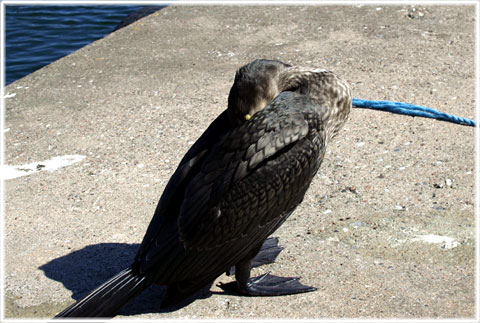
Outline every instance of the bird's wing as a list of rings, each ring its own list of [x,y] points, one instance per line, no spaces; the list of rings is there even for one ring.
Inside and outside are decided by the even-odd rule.
[[[161,245],[158,235],[163,228],[167,219],[177,219],[183,199],[186,187],[193,176],[197,173],[199,168],[207,154],[214,144],[219,141],[231,129],[226,110],[217,117],[197,140],[183,157],[174,173],[167,184],[161,197],[143,240],[137,253],[137,259],[142,259],[151,247],[153,242]],[[175,235],[170,236],[164,238],[174,239]]]
[[[191,175],[197,173],[193,170],[200,165],[203,159],[216,142],[220,141],[222,137],[226,135],[230,129],[230,126],[226,110],[218,116],[185,154],[175,172],[170,179],[163,193],[155,214],[161,214],[165,216],[177,216],[179,212],[173,212],[167,209],[174,207],[180,207],[181,201],[176,201],[175,195],[180,194],[179,198],[183,200],[183,195],[185,188],[185,186],[188,182]]]
[[[309,133],[309,125],[302,112],[294,109],[285,109],[286,102],[280,98],[256,114],[253,118],[224,137],[222,141],[204,160],[199,171],[188,184],[178,220],[178,227],[181,240],[186,248],[194,247],[199,249],[212,247],[231,240],[236,236],[244,235],[247,229],[252,225],[251,221],[245,221],[241,212],[234,214],[227,209],[234,205],[221,205],[221,202],[229,192],[247,178],[266,168],[268,162],[273,161],[300,142]],[[264,176],[258,178],[250,184],[257,187],[246,187],[243,193],[247,195],[255,190],[259,194],[265,194],[270,188],[269,178]],[[268,219],[251,219],[259,226],[263,226]],[[280,172],[285,171],[285,167],[278,167],[270,172]],[[242,196],[237,197],[249,204],[249,200]],[[222,230],[221,223],[228,226],[228,230]],[[227,212],[229,218],[225,219]]]

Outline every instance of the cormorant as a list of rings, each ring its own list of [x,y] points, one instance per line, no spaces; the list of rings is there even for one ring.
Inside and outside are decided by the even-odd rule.
[[[267,274],[250,279],[251,263],[266,240],[287,218],[301,202],[311,182],[322,162],[328,141],[337,134],[346,121],[352,105],[352,97],[348,84],[330,71],[293,67],[278,61],[256,60],[238,69],[228,100],[228,107],[207,129],[185,155],[165,188],[148,229],[132,265],[112,278],[85,297],[60,313],[55,317],[108,317],[116,315],[122,306],[151,284],[168,285],[161,306],[168,308],[198,291],[234,266],[236,281],[219,286],[226,290],[233,290],[246,295],[284,295],[312,291],[316,288],[302,285],[297,278],[284,278]]]

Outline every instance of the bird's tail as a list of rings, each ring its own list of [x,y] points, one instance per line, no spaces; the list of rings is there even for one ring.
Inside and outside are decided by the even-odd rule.
[[[149,285],[144,277],[135,275],[130,267],[119,273],[97,288],[84,298],[70,306],[54,317],[114,317],[122,307],[129,301],[141,293]]]

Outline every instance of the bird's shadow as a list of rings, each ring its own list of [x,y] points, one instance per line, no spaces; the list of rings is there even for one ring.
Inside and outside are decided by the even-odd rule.
[[[45,274],[49,278],[61,282],[68,289],[72,291],[72,297],[76,302],[84,297],[95,288],[116,274],[130,265],[139,247],[139,244],[111,243],[101,243],[87,246],[82,249],[72,252],[64,256],[54,259],[47,263],[39,267]],[[197,299],[210,297],[212,294],[210,290],[211,285],[210,284],[187,300],[173,307],[165,309],[160,309],[160,304],[166,287],[162,286],[151,286],[140,295],[127,304],[118,314],[126,316],[147,313],[165,313],[175,311],[186,306]]]

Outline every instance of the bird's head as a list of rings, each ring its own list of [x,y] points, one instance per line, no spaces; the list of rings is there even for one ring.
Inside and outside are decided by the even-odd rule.
[[[277,85],[281,92],[286,91],[291,91],[306,96],[322,108],[322,123],[329,133],[329,137],[334,137],[343,126],[347,119],[352,106],[352,96],[349,84],[334,73],[324,69],[313,69],[298,67],[291,67],[284,70],[279,76]]]
[[[272,101],[281,91],[278,86],[279,78],[282,72],[292,66],[275,60],[258,59],[240,68],[236,73],[234,83],[230,91],[228,99],[228,116],[231,123],[236,126],[251,118],[257,112],[262,109]]]
[[[286,91],[294,92],[306,96],[324,109],[322,123],[329,133],[329,137],[335,136],[347,120],[352,104],[352,96],[349,84],[332,72],[324,69],[315,69],[300,67],[296,67],[274,60],[258,59],[240,68],[236,73],[235,80],[228,97],[228,116],[231,123],[236,126],[248,120],[256,113],[272,102],[279,93]]]

